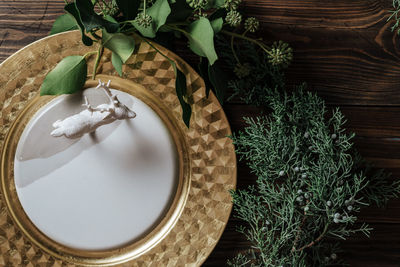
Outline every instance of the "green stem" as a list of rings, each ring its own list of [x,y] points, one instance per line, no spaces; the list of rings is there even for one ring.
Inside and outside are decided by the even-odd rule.
[[[88,52],[82,56],[85,58],[92,55],[97,53],[97,51],[92,51]]]
[[[291,251],[294,252],[296,251],[296,247],[298,242],[299,241],[302,229],[306,221],[307,215],[305,211],[304,210],[303,218],[301,224],[300,223],[299,228],[293,244],[292,249]],[[306,203],[308,204],[309,202],[307,199]]]
[[[96,40],[92,40],[95,42],[98,42],[96,41],[102,38],[96,34],[96,33],[91,31],[91,32],[88,33]]]
[[[126,20],[128,21],[124,21],[117,23],[123,25],[132,23],[136,20]]]
[[[328,229],[329,225],[330,224],[326,224],[324,229],[320,236],[316,238],[316,239],[300,248],[295,251],[298,251],[299,252],[314,245],[316,243],[320,241],[325,235]]]
[[[239,63],[240,65],[240,61],[235,51],[234,46],[234,36],[231,36],[231,40],[230,45],[231,43],[231,49],[234,57],[238,64]]]
[[[92,79],[95,80],[95,78],[97,70],[101,57],[103,53],[103,46],[100,42],[99,47],[97,53],[96,59],[94,64],[93,71]]]
[[[243,35],[232,32],[227,31],[225,30],[221,30],[221,33],[231,36],[239,38],[253,43],[257,45],[264,51],[268,54],[271,55],[271,53],[267,48],[264,43],[260,42],[259,40],[253,39]]]
[[[189,33],[182,29],[172,24],[168,24],[163,25],[165,26],[173,30],[174,30],[178,31],[182,33],[186,36],[190,35],[189,34]]]
[[[144,2],[143,13],[145,17],[146,14],[146,4],[147,0],[142,1]]]
[[[122,31],[121,32],[121,33],[125,33],[125,34],[137,32],[136,28],[130,28],[130,29]]]
[[[168,26],[187,26],[190,24],[187,22],[174,22],[176,23],[171,23],[165,24]]]
[[[243,35],[244,37],[249,30],[248,29],[246,30],[242,33],[242,37]]]

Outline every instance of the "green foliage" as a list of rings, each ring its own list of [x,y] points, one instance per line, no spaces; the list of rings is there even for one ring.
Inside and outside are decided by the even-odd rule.
[[[240,22],[230,23],[228,13],[234,11],[236,18],[243,17],[238,10],[240,0],[159,0],[153,1],[145,0],[66,0],[65,10],[68,14],[57,19],[53,28],[52,33],[79,28],[82,35],[82,41],[86,46],[98,45],[97,49],[89,54],[97,54],[92,76],[94,80],[104,48],[112,51],[111,61],[118,74],[122,76],[122,66],[135,50],[135,43],[130,35],[135,32],[140,39],[150,38],[158,41],[164,39],[175,39],[184,36],[187,40],[189,48],[197,55],[208,62],[202,61],[203,68],[201,72],[207,85],[206,91],[207,96],[212,89],[222,103],[225,97],[226,83],[223,73],[215,64],[218,58],[214,43],[216,35],[226,35],[236,39],[250,40],[255,45],[265,50],[266,46],[258,39],[247,36],[247,32],[254,32],[259,23],[255,18],[251,18],[251,24],[247,23],[244,30],[237,28],[234,33],[228,25],[239,26]],[[176,77],[176,84],[183,88],[175,88],[182,107],[185,124],[189,124],[191,108],[188,108],[190,96],[186,87],[186,83],[181,82],[182,78],[178,77],[179,72],[176,68],[176,63],[167,58],[174,68]],[[57,89],[58,94],[63,92]]]
[[[110,34],[106,32],[108,31],[103,30],[102,38],[103,46],[109,49],[115,54],[120,57],[121,61],[124,63],[129,59],[133,52],[135,47],[135,41],[133,37],[120,33]]]
[[[394,20],[394,24],[392,25],[391,30],[393,31],[397,30],[397,34],[400,34],[400,27],[399,29],[400,23],[400,19],[399,15],[400,9],[400,0],[392,0],[393,10],[390,11],[391,14],[387,20],[387,21]]]
[[[113,33],[117,31],[118,31],[119,25],[106,20],[100,15],[97,14],[94,9],[94,6],[90,0],[76,0],[75,4],[76,8],[78,11],[80,20],[84,26],[85,30],[88,32],[90,32],[94,30],[101,29],[103,28],[107,30],[107,32]]]
[[[353,233],[360,232],[368,235],[371,229],[367,224],[356,224],[357,214],[361,208],[373,203],[383,204],[389,197],[396,196],[400,191],[399,183],[391,184],[383,171],[373,172],[370,168],[366,168],[359,156],[352,147],[354,134],[348,134],[344,128],[345,118],[337,108],[328,114],[324,101],[313,93],[305,92],[300,88],[291,94],[281,93],[266,86],[264,96],[264,105],[272,109],[270,115],[244,119],[248,126],[232,137],[241,161],[245,160],[253,173],[258,177],[255,185],[248,188],[232,192],[235,216],[246,223],[238,229],[252,244],[252,253],[243,254],[230,261],[231,266],[323,266],[341,263],[337,259],[337,250],[325,241],[327,237],[345,239]]]
[[[117,54],[113,52],[112,55],[111,60],[112,64],[119,75],[120,76],[122,76],[122,67],[123,63],[121,57],[117,55]]]
[[[235,10],[232,10],[228,12],[225,18],[226,22],[231,26],[233,27],[237,27],[241,24],[242,20],[242,16],[239,12]]]
[[[176,90],[178,98],[183,110],[183,120],[185,124],[186,124],[188,128],[190,124],[191,110],[191,106],[187,98],[186,76],[175,66],[174,67],[176,75]]]
[[[40,95],[49,95],[70,94],[75,92],[82,88],[85,82],[87,73],[87,66],[86,61],[84,56],[68,56],[61,61],[46,77],[40,89]]]
[[[210,82],[215,90],[214,91],[216,95],[216,96],[222,104],[225,98],[226,86],[227,88],[226,80],[227,80],[225,72],[223,71],[214,64],[215,65],[208,65],[208,75]]]
[[[142,25],[136,20],[132,23],[135,28],[145,37],[153,38],[156,36],[156,32],[158,31],[160,27],[164,25],[171,11],[168,1],[169,0],[156,0],[156,1],[151,7],[147,9],[146,14],[150,16],[152,19],[152,21],[149,27],[146,27]]]
[[[89,37],[86,35],[84,26],[80,18],[79,12],[77,9],[75,4],[73,3],[68,3],[64,8],[64,10],[68,13],[73,16],[81,31],[82,37],[82,41],[86,46],[90,46],[93,44],[93,40]]]
[[[50,32],[50,35],[62,32],[78,29],[78,26],[74,17],[69,14],[64,14],[59,17],[58,17],[54,23]]]
[[[116,0],[117,5],[119,9],[122,13],[124,17],[124,19],[128,20],[132,20],[137,16],[141,1],[139,0]]]
[[[189,40],[189,46],[194,53],[202,57],[207,57],[210,65],[214,64],[218,57],[215,50],[214,45],[214,31],[212,26],[210,22],[207,18],[202,17],[193,22],[189,25],[186,34]]]
[[[268,59],[268,54],[262,50],[258,49],[256,45],[247,41],[239,42],[235,42],[234,45],[235,52],[238,58],[241,58],[244,63],[238,63],[232,53],[233,53],[229,46],[229,42],[224,38],[219,38],[217,41],[217,47],[221,52],[221,58],[225,61],[228,66],[232,66],[234,68],[237,78],[227,82],[228,86],[232,91],[232,95],[227,99],[230,100],[237,98],[246,103],[258,106],[264,106],[266,97],[269,93],[270,90],[278,89],[279,90],[284,90],[285,84],[285,79],[283,69],[281,66],[275,66],[270,63]],[[237,68],[243,68],[240,70]]]
[[[155,50],[168,60],[172,66],[173,67],[176,79],[175,84],[177,96],[182,108],[183,112],[182,118],[186,126],[189,127],[190,123],[191,111],[191,107],[187,90],[187,86],[186,77],[184,73],[178,68],[177,67],[176,63],[169,58],[164,54],[148,40],[144,39],[145,43],[146,42]]]
[[[211,21],[210,22],[211,25],[215,34],[216,34],[221,31],[221,30],[223,26],[223,21],[222,17],[218,18],[217,18]]]
[[[276,66],[284,68],[288,67],[292,60],[292,49],[288,44],[281,41],[277,42],[274,42],[271,47],[267,54],[268,56],[269,63],[274,66]]]

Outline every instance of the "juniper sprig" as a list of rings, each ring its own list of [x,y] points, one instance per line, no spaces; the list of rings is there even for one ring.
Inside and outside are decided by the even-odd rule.
[[[397,30],[397,34],[400,34],[400,27],[399,29],[400,23],[400,19],[399,15],[400,9],[400,0],[392,0],[392,2],[393,10],[388,11],[392,14],[388,17],[387,21],[392,20],[394,20],[394,23],[391,28],[392,32]]]
[[[235,215],[245,223],[238,229],[252,244],[252,249],[249,253],[241,254],[228,263],[232,266],[325,266],[341,263],[338,254],[338,248],[326,239],[345,239],[352,234],[359,232],[369,235],[371,228],[366,224],[356,224],[358,214],[360,209],[373,203],[384,204],[386,200],[400,192],[400,184],[389,182],[383,171],[373,172],[371,168],[365,169],[362,160],[352,147],[354,134],[347,133],[344,127],[345,118],[337,108],[329,115],[323,99],[300,88],[289,94],[265,88],[264,103],[273,110],[269,115],[245,119],[247,126],[232,137],[240,159],[245,160],[253,173],[258,177],[255,185],[248,188],[232,191]]]

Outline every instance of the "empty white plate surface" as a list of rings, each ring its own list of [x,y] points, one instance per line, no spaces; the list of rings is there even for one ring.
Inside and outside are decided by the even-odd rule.
[[[57,138],[50,136],[53,122],[73,114],[82,109],[82,96],[64,96],[56,98],[37,113],[25,129],[18,144],[14,167],[16,188],[19,199],[26,213],[33,223],[47,236],[64,245],[79,249],[94,250],[116,248],[141,237],[157,224],[168,208],[176,190],[178,176],[176,150],[167,128],[155,112],[139,99],[120,91],[112,90],[118,95],[120,100],[137,113],[136,119],[115,122],[97,129],[95,135],[86,135],[78,140],[69,140],[63,137]],[[98,91],[94,92],[91,103],[99,102]]]

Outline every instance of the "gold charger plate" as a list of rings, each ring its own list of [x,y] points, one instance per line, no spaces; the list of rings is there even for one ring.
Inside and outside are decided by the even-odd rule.
[[[123,77],[119,78],[111,63],[111,54],[106,50],[99,67],[99,78],[111,80],[116,89],[124,89],[126,85],[140,89],[130,92],[154,109],[165,122],[173,137],[179,154],[180,176],[177,193],[170,208],[165,217],[151,232],[141,239],[118,249],[103,251],[84,251],[70,249],[54,242],[43,234],[30,222],[19,203],[13,181],[13,159],[19,136],[27,121],[39,107],[50,101],[52,97],[39,97],[39,88],[46,74],[63,58],[70,55],[82,55],[95,48],[82,45],[79,31],[74,31],[56,35],[42,39],[24,48],[9,58],[0,65],[0,129],[2,198],[0,202],[0,266],[55,266],[90,265],[161,266],[197,266],[202,264],[211,252],[221,236],[229,217],[232,206],[229,190],[234,189],[236,185],[236,159],[232,142],[227,136],[231,134],[230,128],[224,112],[213,93],[206,99],[204,82],[194,70],[180,58],[163,47],[156,47],[175,61],[186,76],[192,104],[193,112],[189,130],[181,121],[181,109],[175,91],[174,71],[169,62],[146,43],[138,40],[135,53],[123,68]],[[90,70],[94,61],[92,57],[89,61]],[[92,86],[93,81],[88,81],[86,86]]]

